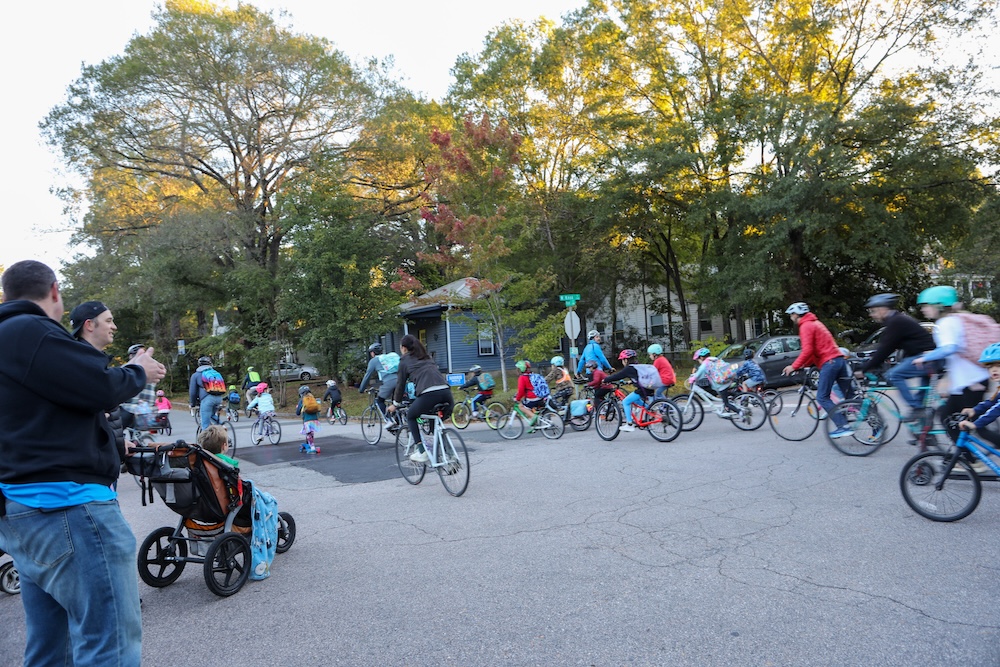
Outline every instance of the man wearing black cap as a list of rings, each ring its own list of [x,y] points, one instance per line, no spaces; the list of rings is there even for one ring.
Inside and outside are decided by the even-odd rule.
[[[147,380],[158,381],[166,371],[149,353],[140,354],[123,368],[108,368],[106,356],[91,345],[82,344],[59,324],[65,310],[54,272],[43,263],[28,260],[13,264],[1,275],[4,302],[0,307],[0,405],[25,405],[29,410],[0,410],[0,546],[18,565],[26,624],[24,664],[139,665],[141,654],[141,625],[135,556],[136,540],[120,510],[112,485],[119,473],[119,458],[105,412],[139,391]],[[113,323],[99,317],[108,309],[94,305],[74,319],[73,328],[82,331],[88,322],[113,341]]]

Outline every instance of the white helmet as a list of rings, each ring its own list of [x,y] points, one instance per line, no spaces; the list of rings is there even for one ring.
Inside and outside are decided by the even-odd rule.
[[[335,380],[331,379],[330,379],[326,381],[326,385],[327,387],[331,387],[336,386],[336,384]]]
[[[797,302],[792,304],[786,309],[785,314],[790,314],[803,315],[810,312],[809,306],[804,302]]]
[[[596,337],[600,335],[601,335],[599,331],[595,329],[596,330],[590,330],[587,335],[588,340]]]

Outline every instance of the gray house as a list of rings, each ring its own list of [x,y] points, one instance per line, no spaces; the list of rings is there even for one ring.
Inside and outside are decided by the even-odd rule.
[[[457,280],[418,297],[400,307],[403,323],[403,334],[413,334],[424,344],[443,372],[465,372],[473,365],[478,364],[488,371],[499,371],[500,359],[491,327],[486,323],[478,324],[456,315],[465,314],[472,318],[471,311],[463,310],[461,304],[468,301],[474,287],[479,283],[478,279],[470,277]],[[512,350],[507,349],[507,369],[513,368]]]

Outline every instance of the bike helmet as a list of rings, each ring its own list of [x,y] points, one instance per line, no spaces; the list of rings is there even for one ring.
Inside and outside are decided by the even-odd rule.
[[[753,358],[755,352],[753,349],[749,348],[745,348],[743,354],[745,360],[749,360]]]
[[[882,293],[872,296],[865,304],[865,308],[885,307],[896,310],[900,296],[898,294],[890,293]]]
[[[473,365],[470,369],[469,372],[476,374],[478,374],[482,372],[482,368],[480,365],[476,364],[477,365]]]
[[[376,342],[376,343],[371,344],[368,348],[369,353],[382,354],[383,349],[381,343]]]
[[[790,314],[803,315],[810,312],[810,308],[806,303],[802,302],[797,302],[792,304],[785,310],[785,314]]]
[[[161,397],[165,396],[165,392],[162,390],[157,390],[156,395],[157,397]]]
[[[303,396],[307,393],[311,393],[311,389],[310,387],[306,385],[301,385],[298,390],[298,394],[299,396]]]
[[[655,343],[648,346],[647,351],[648,355],[663,355],[663,349],[661,345]]]
[[[212,361],[211,357],[207,356],[201,356],[198,360],[198,364],[201,365],[212,365]]]
[[[336,385],[336,381],[331,379],[326,381],[326,386],[329,387],[335,387]]]
[[[263,382],[260,383],[256,385],[256,390],[258,394],[262,393],[267,390],[268,390],[268,384]]]
[[[631,349],[623,349],[620,353],[618,357],[619,360],[623,360],[635,358],[637,355],[636,351]]]
[[[520,360],[515,363],[516,368],[522,373],[528,372],[526,371],[531,368],[530,362],[526,360]]]
[[[985,348],[981,355],[979,362],[981,364],[987,364],[1000,363],[1000,343],[994,343]]]
[[[694,354],[693,360],[697,360],[711,355],[711,351],[706,347],[699,348]]]
[[[585,369],[588,369],[592,370],[597,369],[598,365],[596,361],[590,360],[585,363]]]
[[[248,372],[250,372],[254,370],[256,368],[252,366],[249,366],[247,369]]]
[[[561,356],[555,356],[551,358],[550,363],[554,366],[560,367],[564,366],[564,358]]]
[[[918,305],[925,305],[925,304],[943,307],[953,306],[959,299],[957,291],[954,287],[950,286],[941,285],[931,287],[924,290],[918,295],[917,301]]]
[[[595,329],[596,330],[590,330],[587,335],[588,339],[589,340],[601,335],[599,331]]]
[[[140,351],[146,349],[146,346],[143,344],[134,344],[129,347],[127,353],[130,359],[132,357]]]
[[[231,391],[235,391],[236,389],[235,385],[229,385],[228,390]]]

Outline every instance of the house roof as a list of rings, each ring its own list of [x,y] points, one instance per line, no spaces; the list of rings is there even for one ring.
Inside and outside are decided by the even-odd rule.
[[[479,279],[472,277],[466,277],[444,285],[401,305],[399,310],[405,315],[414,315],[420,313],[426,313],[451,306],[471,298],[473,288],[479,284]]]

